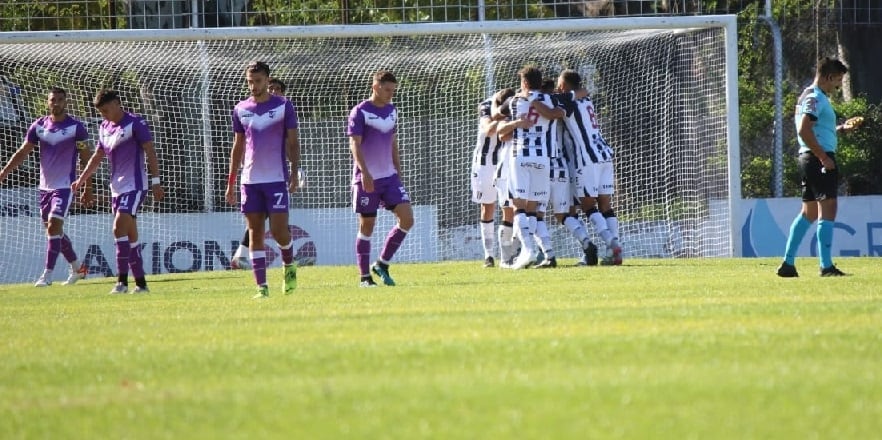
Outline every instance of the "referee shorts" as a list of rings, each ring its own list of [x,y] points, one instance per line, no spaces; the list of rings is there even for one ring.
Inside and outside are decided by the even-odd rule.
[[[798,169],[801,181],[802,191],[802,200],[805,202],[816,201],[820,201],[837,198],[839,176],[838,167],[831,170],[824,169],[820,161],[812,152],[799,153],[798,162]],[[827,153],[833,162],[836,162],[834,153]]]

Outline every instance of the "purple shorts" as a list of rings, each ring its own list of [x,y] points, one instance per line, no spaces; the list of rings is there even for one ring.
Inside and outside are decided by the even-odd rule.
[[[241,212],[246,213],[262,212],[265,213],[279,213],[288,212],[289,206],[289,202],[288,185],[284,182],[269,182],[271,183],[247,184],[242,184],[241,189],[242,195]]]
[[[134,217],[136,217],[141,206],[147,194],[147,190],[142,190],[138,191],[133,191],[121,194],[112,198],[111,203],[112,211],[114,214],[119,213],[127,213]]]
[[[360,181],[352,185],[353,203],[354,212],[361,214],[373,214],[377,212],[379,207],[382,206],[388,209],[392,209],[397,205],[404,203],[410,203],[409,195],[400,180],[398,175],[396,174],[391,176],[374,180],[374,192],[370,193],[365,192]]]
[[[72,191],[69,187],[65,189],[45,190],[40,190],[40,209],[43,222],[48,222],[51,217],[64,219],[68,212],[72,199]]]

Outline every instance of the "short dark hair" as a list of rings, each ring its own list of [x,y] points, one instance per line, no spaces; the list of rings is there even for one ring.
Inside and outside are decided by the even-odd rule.
[[[108,89],[101,89],[95,97],[93,101],[93,106],[97,108],[107,103],[114,101],[120,101],[119,93],[117,91]]]
[[[397,79],[391,71],[381,70],[374,73],[373,78],[373,83],[381,83],[390,82],[396,84],[398,83]]]
[[[245,70],[246,74],[249,73],[258,73],[262,72],[269,77],[270,73],[270,68],[266,62],[260,61],[252,61],[247,65]]]
[[[543,79],[541,88],[542,92],[547,93],[551,93],[555,91],[556,85],[554,80],[549,78],[545,78],[547,79]]]
[[[515,95],[515,90],[511,88],[505,88],[496,92],[493,96],[493,100],[497,106],[501,106],[507,99]]]
[[[530,90],[540,90],[542,86],[542,73],[537,67],[533,66],[526,66],[517,72],[521,79],[525,81],[527,85]]]
[[[817,75],[823,77],[840,74],[844,75],[848,72],[848,68],[839,60],[831,57],[825,57],[819,60],[816,71]]]
[[[285,83],[279,79],[275,77],[269,79],[268,83],[277,85],[282,93],[285,93],[287,88]]]
[[[57,86],[53,86],[50,90],[50,94],[59,94],[67,96],[67,94],[66,90],[62,88]]]
[[[573,89],[577,89],[581,87],[581,77],[575,70],[568,69],[561,72],[560,77],[566,85]]]

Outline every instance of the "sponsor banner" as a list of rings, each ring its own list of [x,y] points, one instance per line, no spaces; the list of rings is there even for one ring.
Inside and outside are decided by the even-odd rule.
[[[147,213],[138,215],[139,239],[147,274],[172,273],[230,269],[230,260],[244,234],[244,218],[239,212],[202,214],[163,214]],[[357,231],[357,218],[350,208],[328,209],[293,209],[290,218],[295,258],[303,264],[355,265],[355,238]],[[44,268],[46,237],[37,212],[35,216],[0,216],[0,283],[30,282],[36,279]],[[65,223],[65,232],[71,239],[80,260],[87,264],[92,276],[112,276],[116,274],[115,248],[111,230],[113,218],[110,214],[70,216]],[[395,262],[424,262],[437,261],[437,215],[434,206],[414,206],[415,225],[395,256]],[[396,221],[392,213],[380,212],[372,239],[372,257],[377,258],[387,234]],[[276,243],[268,236],[269,249],[267,256],[271,267],[282,265]],[[66,276],[69,267],[61,254],[57,261],[54,278],[60,283]]]
[[[740,211],[742,217],[739,222],[741,226],[742,257],[782,257],[791,225],[802,204],[799,198],[743,199]],[[832,247],[832,256],[882,256],[882,196],[851,196],[839,198]],[[798,256],[817,256],[816,228],[813,224],[798,249]]]

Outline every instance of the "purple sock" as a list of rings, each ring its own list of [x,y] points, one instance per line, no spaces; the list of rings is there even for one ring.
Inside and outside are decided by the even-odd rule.
[[[252,269],[257,286],[263,286],[267,284],[266,271],[266,255],[265,251],[251,251],[251,257]]]
[[[131,251],[130,244],[127,237],[121,237],[116,239],[115,245],[116,249],[116,259],[117,263],[118,277],[125,275],[128,276],[129,266],[129,259]]]
[[[359,234],[356,239],[356,258],[361,277],[367,276],[370,274],[369,267],[370,262],[371,244],[369,237],[365,237]]]
[[[73,262],[77,260],[77,255],[73,248],[72,243],[69,237],[65,233],[61,238],[61,252],[66,260],[69,262]]]
[[[394,226],[390,231],[386,238],[380,257],[381,261],[387,262],[391,261],[394,255],[397,251],[402,243],[408,232],[399,228],[398,226]]]
[[[130,243],[129,266],[130,267],[132,276],[137,280],[145,276],[145,272],[143,268],[142,246],[136,242],[134,243]]]
[[[48,240],[47,250],[45,264],[45,269],[50,270],[54,270],[56,263],[61,247],[61,238],[58,236],[50,236]]]

